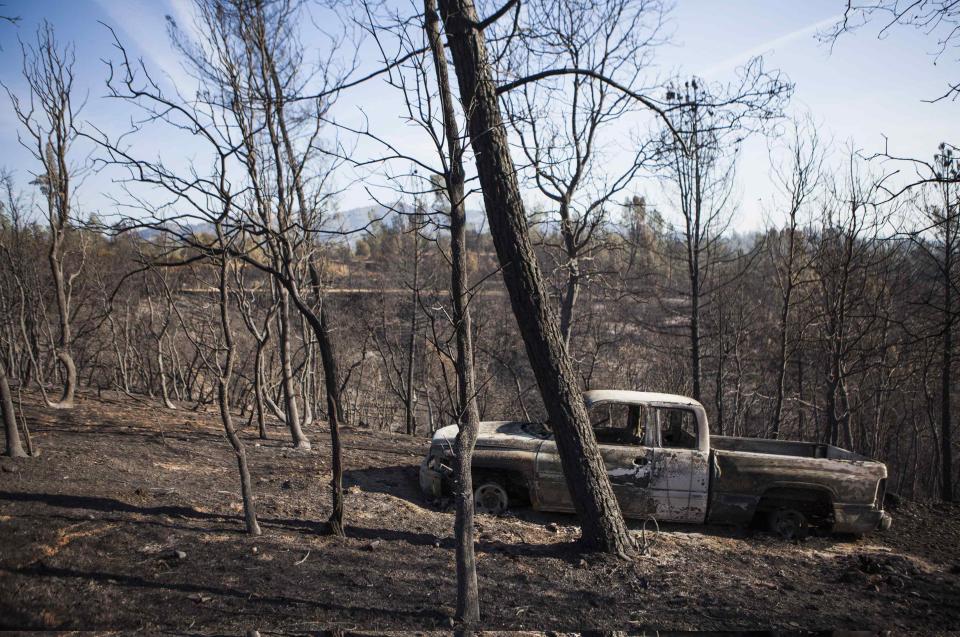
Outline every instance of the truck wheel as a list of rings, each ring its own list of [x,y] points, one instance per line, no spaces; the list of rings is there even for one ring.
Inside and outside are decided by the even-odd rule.
[[[809,524],[805,515],[796,509],[788,508],[780,508],[769,513],[769,530],[784,539],[789,540],[797,540],[805,538],[809,532]]]
[[[498,515],[504,512],[507,508],[509,501],[507,492],[505,488],[497,482],[487,481],[478,486],[474,493],[474,500],[475,512],[480,513]]]

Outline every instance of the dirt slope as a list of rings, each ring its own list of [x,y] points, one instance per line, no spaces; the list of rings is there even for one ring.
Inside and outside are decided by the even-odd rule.
[[[441,630],[448,628],[454,600],[452,514],[426,506],[416,491],[417,466],[427,442],[395,434],[349,431],[346,437],[348,539],[322,535],[329,502],[326,432],[312,427],[313,452],[290,449],[282,429],[274,426],[270,442],[247,438],[264,536],[254,539],[243,535],[235,464],[215,415],[165,411],[153,403],[83,396],[73,411],[47,410],[32,397],[25,407],[41,457],[21,460],[0,459],[0,628],[26,628],[216,632],[263,631],[302,632],[336,628],[373,631]],[[484,626],[496,630],[658,629],[662,630],[829,629],[947,629],[960,627],[960,508],[903,504],[890,532],[857,541],[821,537],[790,545],[761,533],[721,528],[669,527],[657,537],[649,556],[624,564],[577,554],[575,518],[522,511],[501,518],[479,517],[479,573]]]

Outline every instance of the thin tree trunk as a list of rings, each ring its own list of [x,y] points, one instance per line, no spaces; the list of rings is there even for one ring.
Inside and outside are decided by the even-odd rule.
[[[479,600],[474,540],[474,508],[472,478],[472,457],[479,429],[479,415],[476,402],[473,362],[472,327],[467,295],[468,279],[466,251],[466,217],[464,199],[464,175],[460,140],[435,0],[424,0],[426,27],[441,98],[445,136],[447,143],[449,168],[445,177],[450,210],[451,254],[451,293],[454,307],[453,318],[456,327],[458,396],[460,413],[459,428],[455,443],[456,514],[455,522],[457,587],[456,618],[468,626],[480,621]]]
[[[280,309],[278,315],[279,327],[278,334],[280,346],[282,389],[284,398],[285,420],[290,430],[293,442],[296,448],[309,450],[311,445],[301,428],[300,417],[295,394],[292,366],[292,353],[290,343],[290,323],[289,296],[287,290],[280,288]]]
[[[559,327],[558,321],[544,283],[530,237],[524,208],[489,62],[483,32],[472,0],[441,0],[440,5],[465,111],[468,115],[470,136],[492,236],[513,310],[552,425],[563,469],[582,528],[581,542],[584,548],[626,556],[634,554],[635,549],[609,480]]]
[[[32,439],[22,406],[22,384],[18,387],[17,406],[19,414],[19,422],[26,445],[27,456],[34,457],[39,453],[33,448]]]
[[[330,530],[335,535],[341,536],[345,534],[343,526],[343,493],[342,478],[343,474],[342,455],[342,448],[339,431],[340,425],[344,420],[342,406],[340,401],[339,374],[333,342],[330,338],[325,309],[321,308],[319,316],[322,328],[317,334],[321,349],[327,398],[328,416],[331,440],[332,470],[331,484],[332,496],[332,510],[329,520]]]
[[[342,457],[342,446],[340,438],[340,427],[345,420],[340,391],[340,374],[336,352],[327,318],[328,312],[321,294],[321,277],[314,263],[309,263],[309,272],[319,308],[319,330],[313,322],[308,320],[314,328],[320,351],[327,400],[328,422],[330,430],[332,463],[331,489],[332,495],[332,511],[328,521],[331,533],[340,536],[345,535],[343,523],[344,506],[342,479],[343,470]]]
[[[722,298],[717,302],[718,314],[717,362],[716,366],[714,396],[716,415],[716,422],[711,429],[719,432],[720,435],[727,435],[728,428],[724,410],[723,393],[726,369],[726,344],[725,340],[726,322],[723,310],[724,304]],[[732,435],[737,436],[735,421]]]
[[[782,302],[780,309],[778,332],[778,363],[774,405],[771,421],[771,437],[777,440],[780,436],[782,411],[785,394],[786,373],[788,364],[787,354],[789,322],[794,284],[794,272],[796,225],[796,212],[794,207],[791,211],[788,244],[788,252]]]
[[[44,383],[42,370],[37,359],[38,357],[36,343],[36,339],[31,339],[30,335],[35,333],[33,329],[28,329],[26,311],[27,305],[24,284],[18,279],[18,288],[20,299],[20,331],[22,335],[25,348],[29,358],[30,366],[33,372],[45,404],[50,404]],[[32,328],[34,322],[30,321]]]
[[[264,342],[258,340],[255,353],[254,386],[254,397],[258,428],[259,436],[261,440],[268,440],[268,435],[266,424],[264,399],[263,364],[263,356]]]
[[[560,328],[565,344],[569,349],[572,329],[572,320],[574,309],[579,297],[580,285],[580,275],[579,264],[575,257],[571,257],[567,267],[567,280],[564,293],[562,299],[560,317]]]
[[[60,329],[53,350],[63,370],[63,393],[58,403],[47,403],[50,408],[64,409],[73,408],[77,381],[77,370],[71,353],[72,339],[70,325],[71,313],[70,308],[72,281],[79,271],[68,276],[64,270],[67,234],[70,226],[71,202],[73,195],[67,155],[77,134],[74,124],[75,111],[71,101],[74,75],[73,58],[68,47],[61,51],[57,44],[52,27],[45,23],[37,29],[37,49],[25,49],[24,77],[29,87],[30,97],[24,103],[28,108],[21,108],[21,102],[11,94],[15,114],[36,144],[31,150],[36,158],[42,163],[44,171],[33,183],[39,185],[46,198],[46,211],[50,234],[50,243],[47,255],[53,281]]]
[[[413,384],[414,379],[417,329],[417,316],[419,289],[420,254],[419,245],[419,214],[415,214],[413,232],[413,282],[411,290],[410,308],[411,314],[410,318],[405,376],[405,430],[407,435],[415,435],[416,429],[414,406],[414,399],[415,395]]]
[[[569,201],[565,198],[561,203],[560,209],[561,225],[561,232],[568,261],[567,266],[567,279],[564,293],[562,297],[560,311],[560,328],[565,344],[569,350],[572,327],[573,312],[579,296],[581,276],[575,239],[570,218]]]
[[[301,314],[300,326],[301,330],[301,337],[305,346],[304,353],[303,371],[300,375],[300,383],[304,413],[303,411],[303,416],[302,427],[307,427],[313,424],[314,418],[314,394],[313,385],[314,355],[313,344],[305,321]]]
[[[702,374],[700,332],[700,279],[699,266],[695,265],[690,278],[691,286],[691,311],[690,324],[692,392],[694,400],[701,401],[701,380]]]
[[[77,374],[74,360],[70,352],[72,342],[69,301],[63,266],[64,254],[64,233],[68,222],[67,175],[58,173],[49,157],[47,162],[48,190],[48,201],[50,220],[51,243],[48,255],[48,260],[53,278],[58,314],[60,331],[56,351],[56,355],[65,372],[63,392],[59,402],[49,404],[51,408],[68,409],[73,407],[77,380]],[[61,189],[64,191],[55,195],[54,191]]]
[[[172,402],[170,398],[167,383],[166,374],[162,349],[162,337],[157,339],[157,354],[158,374],[160,379],[162,400],[166,408],[172,410],[176,410],[177,408]]]
[[[941,433],[940,437],[941,449],[941,499],[946,502],[953,501],[952,419],[951,404],[953,346],[953,301],[951,276],[953,265],[953,239],[951,231],[952,222],[949,213],[949,198],[948,198],[944,241],[945,249],[943,290],[944,299],[943,310],[945,319],[943,323],[941,385]]]
[[[804,375],[803,354],[801,349],[797,358],[797,387],[799,404],[803,404],[805,399],[804,384]],[[801,408],[797,415],[797,440],[806,441],[805,413]]]
[[[244,446],[234,428],[230,410],[229,391],[235,355],[235,350],[229,313],[229,300],[227,292],[227,259],[224,255],[220,270],[220,317],[226,351],[226,359],[224,367],[218,379],[218,397],[222,423],[237,460],[240,477],[246,529],[249,535],[258,536],[262,533],[256,517],[255,502]]]
[[[26,457],[26,453],[21,445],[16,414],[6,372],[5,365],[0,361],[0,415],[2,415],[6,436],[6,450],[5,455],[12,457]]]

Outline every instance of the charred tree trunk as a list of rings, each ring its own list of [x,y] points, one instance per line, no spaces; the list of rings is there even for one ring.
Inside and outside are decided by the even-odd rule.
[[[54,159],[54,155],[63,154],[55,152],[51,143],[47,148],[47,205],[50,218],[50,251],[47,256],[53,278],[54,291],[57,299],[57,314],[60,320],[60,334],[57,340],[57,358],[63,367],[63,392],[59,402],[49,405],[58,409],[69,409],[73,407],[73,398],[77,388],[77,367],[70,352],[71,339],[70,326],[70,299],[63,270],[65,233],[69,222],[69,182],[64,158]]]
[[[309,271],[319,307],[319,329],[314,328],[320,351],[327,401],[328,420],[331,440],[332,466],[331,488],[332,496],[332,511],[328,522],[332,533],[339,536],[344,535],[343,524],[342,448],[339,429],[341,424],[345,422],[340,390],[340,373],[334,343],[331,337],[326,308],[321,295],[321,279],[318,271],[314,264],[310,262]]]
[[[796,232],[796,213],[795,209],[791,211],[788,241],[788,253],[782,293],[778,330],[778,363],[774,405],[771,420],[771,437],[777,440],[780,436],[783,404],[785,395],[786,375],[788,363],[788,347],[789,323],[794,287],[794,271]]]
[[[75,57],[71,46],[59,47],[53,29],[47,21],[37,28],[36,47],[24,46],[23,76],[29,91],[29,99],[23,101],[8,90],[14,112],[26,131],[30,144],[26,146],[43,166],[44,172],[31,183],[39,186],[45,196],[50,236],[49,250],[47,255],[53,281],[60,329],[53,349],[63,372],[63,393],[58,403],[47,403],[52,408],[73,408],[77,379],[77,371],[71,352],[72,338],[70,322],[72,282],[80,271],[65,272],[67,237],[70,227],[71,201],[73,197],[69,160],[70,150],[77,135],[73,118],[79,110],[72,102]]]
[[[161,396],[165,408],[172,410],[177,410],[176,406],[171,401],[168,389],[164,359],[162,348],[162,337],[157,342],[157,358],[158,372],[161,388]]]
[[[57,345],[57,357],[63,367],[64,375],[64,386],[60,401],[49,406],[65,409],[73,408],[77,379],[77,371],[70,349],[72,339],[69,318],[70,312],[63,267],[63,233],[65,223],[58,228],[54,229],[53,215],[51,215],[51,230],[53,234],[49,256],[49,260],[54,280],[60,326],[60,333]]]
[[[580,275],[578,263],[572,259],[567,266],[567,279],[561,307],[560,323],[561,331],[565,344],[569,349],[572,329],[572,322],[573,312],[579,296],[580,286]]]
[[[0,361],[0,415],[2,415],[6,436],[6,448],[5,455],[12,457],[26,457],[26,452],[22,449],[18,428],[18,423],[6,372],[5,365]]]
[[[248,534],[257,536],[262,533],[256,517],[255,502],[244,446],[234,428],[230,408],[229,391],[235,355],[235,347],[230,323],[229,302],[227,291],[227,257],[223,256],[220,269],[220,317],[226,353],[225,363],[218,379],[218,399],[223,427],[234,452],[239,471],[246,529]]]
[[[68,212],[65,210],[54,215],[53,208],[59,206],[56,197],[50,195],[48,205],[52,207],[50,214],[51,242],[48,258],[53,278],[58,311],[60,332],[57,343],[56,356],[63,369],[63,391],[59,402],[48,404],[51,408],[68,409],[73,407],[77,380],[76,366],[70,351],[72,336],[69,318],[70,314],[69,301],[63,267],[64,253],[63,244]],[[57,177],[56,182],[65,181],[66,177]],[[48,177],[52,169],[48,167]],[[62,187],[66,189],[66,182]]]
[[[455,521],[457,587],[456,619],[468,625],[478,622],[480,618],[474,539],[474,507],[472,477],[472,456],[479,430],[479,415],[476,402],[473,362],[472,327],[467,295],[468,279],[466,251],[466,221],[464,185],[463,155],[441,33],[436,0],[425,0],[424,5],[427,33],[434,63],[443,111],[443,121],[449,162],[445,180],[450,209],[451,255],[451,290],[457,349],[457,385],[460,415],[458,432],[455,443],[456,514]]]
[[[339,428],[344,419],[340,390],[340,377],[336,353],[322,301],[319,273],[312,262],[308,267],[319,305],[319,316],[311,312],[300,299],[299,294],[294,293],[294,300],[301,313],[311,326],[318,341],[325,380],[332,453],[332,511],[329,522],[331,532],[336,535],[343,535],[342,456]],[[258,42],[262,54],[261,69],[265,85],[272,85],[274,93],[274,111],[299,209],[300,221],[304,228],[310,228],[313,212],[305,193],[303,175],[305,161],[297,161],[292,136],[288,127],[285,108],[284,88],[274,55],[274,49],[261,37]],[[261,24],[263,19],[262,8],[258,4],[256,14]],[[288,261],[286,271],[289,276],[287,283],[294,283]]]
[[[290,342],[290,319],[289,296],[287,290],[280,288],[280,309],[278,314],[279,328],[278,333],[280,348],[282,388],[284,398],[285,420],[290,430],[293,442],[296,448],[308,450],[311,448],[310,442],[301,429],[300,417],[296,399],[292,366],[292,354]]]
[[[343,487],[342,480],[343,473],[342,454],[342,446],[339,429],[343,416],[339,398],[339,376],[337,372],[336,363],[332,342],[329,338],[329,328],[326,322],[326,313],[321,309],[320,319],[322,326],[320,331],[323,335],[321,350],[324,365],[329,427],[331,440],[331,454],[332,458],[331,479],[332,511],[328,520],[331,533],[337,536],[345,535],[343,523],[344,509]]]
[[[299,383],[303,409],[301,428],[310,427],[313,423],[315,418],[314,413],[314,378],[315,356],[314,347],[311,336],[305,321],[301,315],[300,326],[301,338],[304,345],[303,350],[303,363],[299,375]]]
[[[561,333],[530,239],[526,216],[502,118],[480,22],[472,0],[442,0],[440,4],[465,111],[492,236],[513,310],[554,431],[563,469],[582,528],[583,548],[626,556],[634,554],[635,550],[610,483]]]
[[[792,140],[788,146],[790,157],[787,172],[775,171],[783,189],[790,195],[786,231],[786,255],[781,254],[782,239],[778,237],[770,244],[774,249],[774,268],[777,278],[776,283],[780,293],[780,304],[778,320],[778,353],[773,411],[771,415],[770,436],[775,439],[783,435],[783,411],[786,398],[786,385],[789,360],[798,353],[799,343],[791,343],[797,337],[791,330],[790,321],[796,294],[803,284],[801,275],[808,266],[797,242],[803,240],[804,232],[798,232],[798,217],[808,201],[815,193],[820,182],[823,156],[815,126],[808,120],[794,122]],[[802,440],[803,411],[798,414],[798,434]],[[798,358],[798,370],[802,364]]]
[[[256,344],[254,370],[254,398],[257,420],[259,437],[263,440],[268,440],[268,433],[266,427],[266,423],[264,399],[264,384],[263,353],[265,342],[258,339]]]
[[[692,393],[694,400],[701,401],[701,383],[702,371],[701,356],[700,317],[700,277],[699,264],[697,263],[691,269],[690,279],[691,287],[691,309],[690,324]]]
[[[411,289],[410,308],[410,319],[405,372],[405,395],[404,399],[405,417],[405,431],[408,436],[416,434],[414,378],[416,360],[417,314],[418,308],[420,264],[420,248],[419,244],[420,216],[418,210],[414,215],[414,219],[412,231],[413,251],[413,280]]]
[[[950,201],[946,198],[947,209],[944,238],[945,251],[944,256],[943,307],[944,318],[942,343],[941,396],[941,433],[940,437],[941,447],[941,499],[946,502],[953,502],[952,416],[951,407],[952,361],[954,355],[953,336],[954,313],[952,288],[954,284],[952,278],[954,250],[952,231],[953,222],[949,213]]]
[[[569,350],[572,328],[573,314],[575,306],[578,300],[581,282],[581,277],[578,250],[570,216],[569,201],[564,199],[560,207],[561,229],[567,260],[567,278],[560,308],[560,329],[565,345]]]
[[[779,355],[773,412],[771,418],[771,438],[776,439],[780,438],[783,406],[785,394],[787,363],[787,328],[789,317],[789,300],[785,300],[781,308],[778,335]]]
[[[715,377],[714,398],[716,414],[715,422],[710,423],[712,431],[718,431],[721,436],[727,435],[728,424],[725,418],[724,401],[724,388],[726,372],[726,336],[727,324],[724,312],[724,303],[721,297],[717,303],[717,347]],[[736,425],[735,421],[731,435],[737,436]]]

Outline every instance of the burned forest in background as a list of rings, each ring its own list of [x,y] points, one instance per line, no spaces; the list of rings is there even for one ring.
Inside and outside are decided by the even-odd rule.
[[[523,625],[482,601],[498,567],[520,579],[528,556],[537,582],[575,568],[574,586],[595,587],[647,553],[646,529],[623,521],[580,393],[613,387],[688,396],[705,406],[711,434],[832,444],[887,464],[887,496],[921,527],[942,509],[952,522],[928,547],[957,532],[956,340],[960,329],[960,152],[949,138],[920,158],[873,153],[828,139],[814,115],[793,107],[803,88],[756,56],[724,82],[653,70],[656,53],[669,42],[670,5],[656,0],[508,0],[497,6],[465,0],[315,5],[301,0],[193,0],[191,26],[167,16],[168,37],[191,86],[177,86],[133,52],[122,31],[101,26],[114,55],[97,63],[104,78],[93,93],[77,86],[84,44],[60,41],[51,22],[2,45],[17,48],[24,84],[4,88],[31,167],[0,174],[0,403],[10,464],[0,476],[0,526],[37,507],[95,508],[119,526],[144,523],[150,507],[36,498],[22,484],[51,485],[61,461],[70,498],[99,493],[103,454],[84,434],[117,436],[124,472],[148,480],[132,458],[139,453],[166,472],[196,467],[181,492],[165,473],[157,507],[182,541],[198,542],[207,521],[257,550],[258,536],[278,551],[327,552],[348,561],[383,552],[400,563],[403,541],[415,545],[415,568],[448,568],[457,588],[426,610],[397,588],[408,621],[445,629],[447,616],[468,629],[489,616],[506,629]],[[474,513],[471,459],[481,420],[550,422],[577,515],[560,524],[531,512],[503,523]],[[419,458],[438,428],[458,423],[453,518],[410,509]],[[770,148],[769,175],[778,194],[761,229],[734,231],[751,186],[736,179],[743,144],[763,139]],[[934,567],[897,564],[857,569],[853,557],[818,537],[817,549],[851,562],[852,584],[888,589],[899,605],[907,571],[925,583],[917,597],[934,600]],[[923,29],[894,0],[865,7],[847,2],[843,21],[819,36],[832,42],[868,25]],[[373,83],[396,107],[396,122],[343,116],[345,95]],[[20,539],[2,569],[23,579],[39,573],[73,535],[40,562],[27,560]],[[109,207],[87,206],[93,176],[110,176]],[[920,2],[935,24],[957,25],[958,15],[948,3]],[[670,593],[632,570],[624,581],[662,601]],[[127,114],[108,125],[88,113],[100,98]],[[341,200],[348,188],[363,188],[370,204],[345,210]],[[374,527],[394,507],[413,529]],[[724,534],[704,539],[711,555],[733,550]],[[669,537],[666,551],[674,560],[694,539]],[[398,628],[377,608],[359,619]],[[853,626],[840,608],[828,608],[831,625]],[[303,30],[320,19],[338,25],[308,37]],[[343,620],[357,597],[323,616]],[[18,605],[17,592],[2,585],[3,605]],[[299,608],[286,581],[281,607]],[[146,452],[119,440],[143,434]],[[22,607],[15,621],[44,625]],[[188,156],[154,140],[191,145]],[[740,625],[723,613],[710,627]],[[610,554],[580,567],[580,555]],[[946,39],[942,55],[955,55],[956,41]],[[899,531],[889,549],[901,551],[905,535]],[[77,625],[58,615],[47,627]],[[386,580],[403,569],[377,566]],[[758,600],[751,625],[764,624]]]

